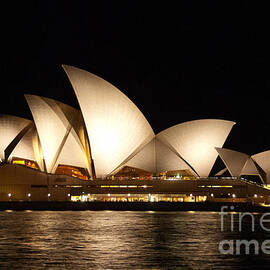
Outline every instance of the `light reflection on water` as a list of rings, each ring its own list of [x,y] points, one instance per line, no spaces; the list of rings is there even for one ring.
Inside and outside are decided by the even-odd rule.
[[[252,268],[269,269],[270,255],[232,256],[219,254],[218,243],[224,239],[246,239],[250,233],[249,224],[244,225],[244,231],[240,236],[238,232],[220,231],[220,218],[218,213],[210,212],[138,212],[124,211],[120,212],[110,211],[74,211],[58,212],[48,211],[14,212],[0,212],[0,269],[107,269],[248,269]],[[256,236],[260,239],[270,238],[266,232],[257,232]]]

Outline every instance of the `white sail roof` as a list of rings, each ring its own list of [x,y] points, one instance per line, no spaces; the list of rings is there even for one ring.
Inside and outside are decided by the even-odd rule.
[[[9,145],[19,134],[22,130],[32,123],[31,121],[23,118],[7,115],[0,115],[0,159],[3,161],[5,158],[5,150]],[[28,151],[26,154],[29,155]]]
[[[215,176],[220,176],[224,174],[228,169],[227,167],[226,167],[222,169],[215,174]]]
[[[27,101],[33,116],[39,137],[46,166],[47,172],[54,173],[58,164],[68,165],[82,167],[88,169],[87,158],[84,157],[85,153],[79,139],[74,131],[61,106],[65,106],[65,110],[69,107],[73,115],[75,109],[69,106],[64,104],[60,106],[58,101],[33,95],[25,95]]]
[[[13,158],[12,157],[27,159],[35,161],[36,159],[33,146],[33,140],[36,131],[33,128],[29,130],[28,131],[22,138],[15,147],[10,155],[9,160]]]
[[[154,139],[149,143],[140,151],[124,165],[137,168],[142,169],[149,172],[155,173],[156,169],[156,164],[155,145],[155,141]]]
[[[71,129],[70,133],[69,133],[57,160],[54,166],[53,172],[54,170],[54,173],[60,163],[62,165],[71,165],[79,167],[86,168],[87,166],[87,158],[82,148],[81,142],[79,140],[74,130],[75,129]]]
[[[118,168],[121,164],[125,163],[132,157],[134,152],[141,148],[153,139],[154,133],[150,125],[142,113],[130,99],[115,87],[101,78],[84,70],[69,66],[63,66],[70,80],[76,94],[85,122],[89,138],[91,148],[91,152],[97,177],[105,177]]]
[[[165,144],[176,151],[197,173],[200,177],[207,177],[209,174],[218,155],[218,154],[214,147],[222,147],[234,124],[234,122],[225,120],[208,119],[199,120],[191,121],[176,125],[161,132],[156,137]]]
[[[190,170],[195,174],[191,168],[175,153],[167,146],[163,143],[157,139],[156,140],[156,151],[157,173],[164,172],[164,171],[183,170],[189,169]]]
[[[268,184],[270,184],[270,150],[262,152],[261,152],[257,154],[251,156],[253,160],[255,160],[259,166],[263,169],[266,174],[266,179]]]
[[[215,148],[221,158],[228,169],[232,177],[239,177],[244,166],[248,159],[250,158],[249,155],[233,150],[223,148],[219,148],[217,147]]]
[[[259,172],[257,168],[252,159],[253,158],[249,158],[246,162],[241,172],[241,175],[259,175]]]

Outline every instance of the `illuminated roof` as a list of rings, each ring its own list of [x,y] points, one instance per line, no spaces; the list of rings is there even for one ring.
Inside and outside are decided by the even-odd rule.
[[[233,126],[235,123],[231,121],[210,119],[199,120],[191,121],[176,125],[161,132],[157,135],[157,139],[161,141],[180,156],[184,160],[196,171],[199,176],[204,177],[208,176],[215,161],[218,155],[218,154],[214,147],[222,147]]]
[[[70,80],[76,94],[85,122],[91,147],[91,152],[97,177],[103,177],[110,174],[120,166],[128,161],[136,152],[153,139],[154,133],[148,122],[142,113],[130,99],[115,87],[106,81],[99,77],[86,71],[70,66],[63,66]]]
[[[255,160],[260,167],[265,171],[266,175],[267,182],[269,185],[270,181],[270,150],[269,150],[251,156],[253,160]]]
[[[76,134],[73,128],[71,130],[62,148],[54,167],[54,172],[59,164],[64,165],[71,165],[83,168],[87,168],[90,173],[90,169],[88,165],[88,161],[81,143]]]
[[[156,166],[155,157],[156,159],[155,150],[155,140],[153,139],[152,141],[145,146],[144,146],[142,150],[140,151],[126,163],[123,165],[126,166],[133,167],[142,169],[143,170],[153,173],[156,171]]]
[[[246,162],[241,172],[241,175],[258,175],[265,184],[266,181],[266,174],[262,168],[251,158],[249,158]]]
[[[221,176],[228,170],[226,166],[225,168],[224,168],[216,173],[215,176]]]
[[[79,113],[78,111],[71,107],[54,100],[42,97],[31,95],[25,95],[27,101],[33,116],[39,137],[46,166],[47,172],[54,173],[58,164],[77,166],[89,169],[89,166],[83,145],[80,140],[72,125],[72,123]]]
[[[189,167],[187,163],[186,163],[175,153],[167,146],[163,143],[157,139],[156,140],[156,153],[157,171],[158,173],[166,171],[180,170],[184,170],[188,169],[192,171],[194,175],[196,175],[193,170]]]
[[[8,147],[10,148],[9,155],[21,138],[27,131],[32,125],[32,121],[23,118],[7,115],[0,115],[0,159],[3,161],[5,158],[5,149],[6,151]],[[30,153],[25,150],[24,154],[29,155]],[[16,140],[15,145],[13,140]],[[7,153],[6,156],[7,158]]]
[[[36,131],[35,132],[34,128],[31,128],[22,138],[15,147],[11,154],[9,158],[10,160],[12,157],[16,157],[26,159],[33,160],[35,161],[36,159],[33,147],[33,136],[34,138]]]
[[[261,179],[264,183],[266,179],[266,175],[264,171],[260,166],[253,158],[246,154],[232,150],[223,148],[217,148],[216,146],[216,149],[228,170],[233,177],[238,177],[246,175],[256,175],[260,176]],[[223,170],[219,173],[215,176],[221,175]]]
[[[249,158],[249,155],[229,149],[221,148],[216,147],[215,149],[216,149],[219,155],[228,169],[232,177],[239,177],[241,174],[241,172],[245,164]]]
[[[129,161],[117,169],[114,173],[118,171],[125,166],[133,167],[142,169],[146,171],[154,173],[158,173],[167,171],[180,170],[188,170],[192,171],[193,175],[197,175],[196,174],[188,164],[180,158],[178,154],[173,152],[170,148],[157,139],[155,138],[134,155]]]
[[[259,173],[252,159],[250,157],[246,162],[241,172],[241,175],[254,175],[259,174]]]

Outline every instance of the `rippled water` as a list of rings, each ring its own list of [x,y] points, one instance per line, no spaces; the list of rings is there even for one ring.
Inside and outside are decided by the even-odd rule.
[[[267,232],[261,231],[251,234],[249,223],[244,223],[244,232],[229,232],[228,228],[224,232],[220,232],[220,217],[218,213],[204,212],[133,212],[93,211],[63,212],[38,211],[34,212],[0,212],[0,269],[7,269],[136,269],[258,269],[270,269],[270,255],[261,254],[257,255],[221,255],[218,249],[218,243],[224,239],[245,239],[249,237],[260,240],[270,238]]]

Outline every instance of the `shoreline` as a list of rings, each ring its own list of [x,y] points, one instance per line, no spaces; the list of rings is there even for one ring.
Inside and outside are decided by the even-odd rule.
[[[0,211],[10,210],[19,211],[31,210],[34,211],[87,211],[85,210],[98,211],[108,210],[117,211],[203,211],[220,212],[221,206],[228,206],[227,212],[262,212],[260,213],[270,212],[270,207],[266,207],[258,205],[254,205],[250,203],[228,203],[206,202],[191,203],[187,202],[182,203],[166,202],[97,202],[78,202],[48,201],[22,201],[24,202],[16,201],[9,201],[7,202],[0,202]]]

